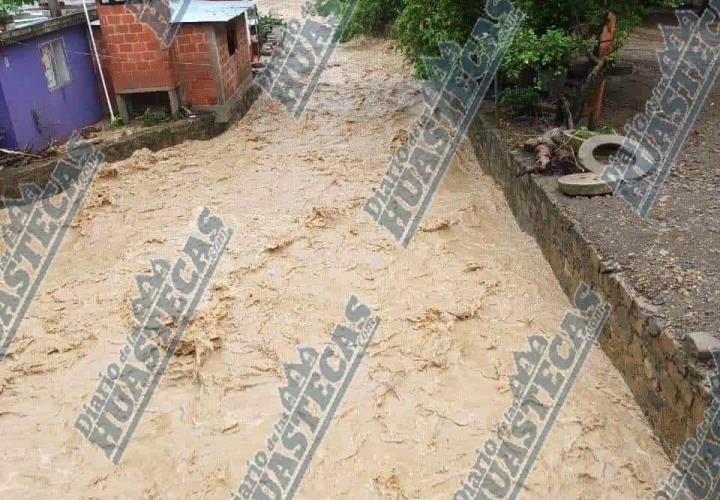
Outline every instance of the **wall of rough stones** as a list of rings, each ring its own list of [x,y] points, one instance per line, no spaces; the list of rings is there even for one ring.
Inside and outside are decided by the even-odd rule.
[[[518,164],[533,160],[529,155],[509,151],[500,139],[493,118],[479,113],[469,134],[483,171],[491,176],[500,186],[520,226],[538,241],[545,256],[568,296],[572,295],[581,281],[586,282],[613,306],[612,316],[600,338],[600,345],[623,376],[669,455],[674,458],[676,449],[689,437],[693,436],[711,399],[707,378],[709,367],[700,363],[686,347],[665,334],[663,312],[637,293],[611,262],[603,257],[583,233],[582,229],[557,202],[559,194],[554,177],[530,176],[514,177]]]

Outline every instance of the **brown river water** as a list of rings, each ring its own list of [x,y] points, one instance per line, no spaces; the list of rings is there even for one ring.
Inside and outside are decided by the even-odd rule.
[[[360,39],[339,47],[304,115],[297,122],[279,105],[263,96],[242,121],[211,141],[193,141],[158,152],[138,151],[130,159],[104,167],[68,233],[0,371],[0,498],[59,498],[226,499],[242,483],[247,463],[265,443],[282,411],[277,389],[283,382],[282,362],[296,360],[298,346],[325,344],[352,292],[370,305],[383,320],[297,492],[298,499],[449,499],[474,462],[475,452],[492,433],[512,399],[507,377],[515,370],[511,351],[524,348],[530,334],[554,336],[570,304],[533,239],[519,230],[498,188],[480,172],[470,145],[463,144],[409,249],[401,249],[360,209],[384,171],[391,148],[421,113],[419,86],[404,61],[386,41]],[[135,274],[150,271],[149,258],[176,258],[202,205],[220,215],[236,232],[119,465],[115,466],[73,429],[75,418],[97,385],[97,374],[115,359],[133,322],[129,299],[136,294]],[[670,465],[625,383],[600,349],[594,348],[520,494],[525,499],[594,499],[649,498]],[[260,7],[284,14],[299,13],[300,2],[260,1]]]

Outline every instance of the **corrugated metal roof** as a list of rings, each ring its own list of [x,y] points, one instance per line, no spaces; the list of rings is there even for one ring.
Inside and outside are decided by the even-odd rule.
[[[254,6],[255,2],[247,0],[191,0],[183,12],[183,1],[175,1],[171,2],[172,16],[172,23],[179,23],[226,22],[241,15]]]
[[[50,17],[41,13],[29,13],[27,14],[24,13],[13,16],[13,21],[7,25],[9,29],[13,29],[20,28],[43,22],[44,22],[50,19]]]
[[[53,32],[86,23],[84,12],[76,12],[59,17],[40,21],[28,24],[24,23],[20,26],[16,26],[4,32],[0,32],[0,44],[18,42],[30,39]],[[91,20],[96,19],[97,15],[93,4],[93,8],[89,12]]]
[[[242,14],[255,6],[255,1],[249,0],[191,0],[184,12],[182,10],[183,2],[179,0],[175,0],[170,3],[172,11],[172,23],[194,23],[217,22],[226,22]],[[100,21],[96,20],[91,23],[94,26],[100,26]],[[255,24],[254,19],[250,19],[250,25]]]

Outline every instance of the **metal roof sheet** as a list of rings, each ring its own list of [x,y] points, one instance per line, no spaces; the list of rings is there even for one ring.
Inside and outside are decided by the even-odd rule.
[[[255,2],[251,0],[191,0],[183,13],[183,2],[182,0],[174,0],[170,2],[172,13],[172,23],[194,23],[217,22],[226,22],[242,14],[255,6]],[[100,26],[100,21],[97,20],[90,23],[94,26]],[[250,24],[254,25],[254,19],[250,19]]]
[[[254,1],[246,0],[191,0],[183,12],[183,1],[171,1],[172,19],[172,23],[193,23],[216,22],[226,22],[241,15],[255,5]]]
[[[64,29],[86,23],[85,14],[81,11],[58,17],[27,24],[27,22],[0,33],[0,44],[18,42],[35,38],[39,36],[55,32]],[[94,7],[89,13],[91,20],[96,19],[97,15]]]

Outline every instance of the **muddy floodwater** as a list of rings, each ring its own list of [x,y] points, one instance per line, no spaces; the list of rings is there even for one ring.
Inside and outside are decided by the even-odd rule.
[[[475,461],[475,451],[493,432],[512,400],[507,376],[515,372],[512,351],[524,348],[531,333],[553,337],[570,305],[533,239],[518,228],[500,191],[479,169],[470,144],[463,144],[410,247],[401,249],[361,209],[386,168],[388,157],[421,112],[420,87],[401,58],[386,41],[360,39],[338,48],[303,116],[295,121],[281,106],[263,96],[245,118],[214,140],[185,143],[156,153],[138,151],[130,159],[103,167],[66,237],[0,371],[0,498],[225,499],[241,485],[249,459],[264,446],[282,412],[278,391],[284,380],[282,363],[297,360],[297,347],[325,345],[352,292],[370,305],[383,320],[296,494],[299,499],[449,499]],[[203,205],[220,215],[236,232],[119,465],[114,465],[72,428],[76,417],[95,389],[99,373],[115,360],[133,323],[129,300],[136,295],[135,274],[150,271],[150,258],[176,259]],[[519,496],[529,499],[649,498],[670,464],[625,383],[598,346],[594,348]],[[289,15],[300,11],[300,2],[260,2],[260,7]]]

